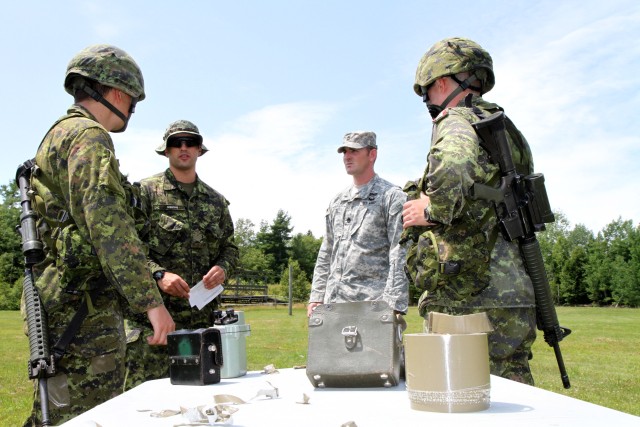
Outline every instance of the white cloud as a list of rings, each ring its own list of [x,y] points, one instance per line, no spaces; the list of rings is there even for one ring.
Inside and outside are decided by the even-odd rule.
[[[640,12],[627,15],[620,14],[603,18],[585,20],[584,24],[568,21],[563,23],[568,32],[558,38],[551,38],[543,33],[532,33],[529,38],[518,40],[518,50],[511,43],[494,56],[497,70],[497,87],[487,97],[500,103],[528,139],[533,151],[537,171],[545,174],[547,187],[552,208],[564,212],[573,224],[582,223],[596,232],[620,216],[624,219],[638,218],[640,210],[636,195],[640,174],[636,165],[640,160],[640,139],[628,127],[631,111],[638,111],[637,89],[640,85],[640,76],[630,71],[638,68],[640,48],[623,35],[632,26],[639,26]]]

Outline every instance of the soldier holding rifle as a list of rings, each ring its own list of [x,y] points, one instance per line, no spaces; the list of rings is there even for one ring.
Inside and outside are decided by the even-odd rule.
[[[31,172],[29,195],[39,216],[38,229],[46,258],[33,266],[34,283],[48,324],[48,341],[43,343],[54,351],[56,367],[41,381],[46,381],[48,397],[36,394],[33,413],[24,425],[59,424],[121,393],[124,381],[125,341],[123,318],[123,304],[140,313],[145,313],[153,326],[153,335],[146,338],[149,345],[166,345],[166,335],[176,328],[147,267],[144,246],[137,236],[133,215],[137,197],[120,171],[109,132],[124,132],[137,102],[145,99],[144,82],[140,68],[126,52],[112,45],[93,45],[79,52],[68,64],[64,85],[66,91],[74,97],[74,103],[63,116],[52,125],[39,146]],[[48,414],[39,413],[38,408],[43,398],[48,400]]]
[[[537,249],[534,232],[545,228],[543,223],[553,221],[541,180],[527,180],[533,173],[533,161],[527,140],[502,113],[502,108],[481,98],[495,85],[492,59],[488,52],[472,40],[461,38],[448,38],[433,45],[422,58],[417,69],[414,90],[425,102],[433,122],[433,132],[425,173],[418,182],[409,182],[405,188],[410,199],[403,207],[404,241],[408,242],[407,269],[414,283],[425,291],[419,302],[419,312],[424,316],[433,311],[457,315],[486,312],[495,330],[488,335],[491,374],[533,385],[534,381],[529,366],[532,345],[536,337],[536,325],[545,332],[545,340],[555,348],[565,388],[569,385],[557,344],[569,331],[558,327],[541,258],[527,257]],[[483,125],[495,112],[504,123],[500,135],[503,139],[502,150],[496,148],[493,134],[480,138],[489,127]],[[544,215],[536,215],[535,195],[546,209]],[[503,159],[510,157],[511,171],[503,170]],[[473,191],[499,188],[505,191]],[[530,190],[527,181],[535,182]]]

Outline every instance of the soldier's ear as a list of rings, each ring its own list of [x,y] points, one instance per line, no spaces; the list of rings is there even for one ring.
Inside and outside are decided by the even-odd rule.
[[[377,158],[377,150],[376,148],[372,148],[369,153],[369,156],[371,160],[375,162],[375,161]]]

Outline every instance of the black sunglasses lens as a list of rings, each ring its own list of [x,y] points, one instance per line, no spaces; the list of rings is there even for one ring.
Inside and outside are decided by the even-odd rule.
[[[167,145],[169,147],[175,148],[179,148],[184,144],[188,147],[196,147],[200,145],[199,141],[197,139],[184,137],[181,137],[177,138],[173,138],[168,140]]]
[[[129,114],[133,114],[135,112],[135,108],[137,103],[137,98],[132,98],[129,110]]]
[[[429,99],[428,91],[433,83],[428,86],[422,86],[421,88],[423,100],[424,103],[426,103],[430,100]]]

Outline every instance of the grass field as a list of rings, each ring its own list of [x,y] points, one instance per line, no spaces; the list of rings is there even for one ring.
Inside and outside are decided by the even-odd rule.
[[[572,386],[568,391],[562,387],[553,351],[540,336],[535,344],[532,371],[538,387],[614,409],[640,416],[640,329],[640,309],[593,308],[587,307],[574,308],[560,307],[557,312],[561,325],[571,328],[573,333],[560,344]],[[286,368],[306,364],[307,340],[306,314],[303,306],[295,306],[291,317],[287,306],[251,306],[235,308],[244,310],[246,321],[251,326],[251,334],[247,339],[248,370],[262,370],[265,365],[272,364],[279,368]],[[27,378],[28,341],[22,330],[22,323],[19,312],[0,311],[0,321],[3,326],[0,332],[0,421],[3,426],[21,426],[29,410],[33,386]],[[420,332],[422,321],[415,308],[411,308],[407,318],[408,324],[407,333]]]

